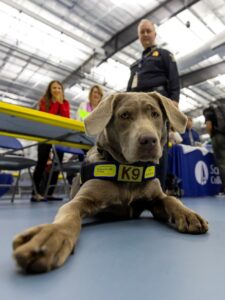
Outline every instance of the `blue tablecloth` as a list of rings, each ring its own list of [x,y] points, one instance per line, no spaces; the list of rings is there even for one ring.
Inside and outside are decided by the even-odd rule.
[[[213,154],[204,149],[183,145],[173,145],[169,150],[168,173],[174,175],[181,180],[180,187],[183,191],[183,195],[188,197],[205,196],[214,195],[219,193],[222,187],[218,168],[215,164]]]

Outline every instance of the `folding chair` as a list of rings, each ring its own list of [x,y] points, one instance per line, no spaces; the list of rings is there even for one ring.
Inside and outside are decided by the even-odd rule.
[[[65,192],[68,196],[69,198],[70,192],[70,187],[68,182],[65,177],[64,172],[74,172],[74,174],[78,173],[85,155],[85,152],[82,150],[64,146],[54,145],[52,146],[53,152],[53,156],[52,167],[50,171],[45,191],[44,196],[45,198],[47,195],[53,173],[54,172],[61,172],[65,188]],[[61,163],[58,157],[58,156],[57,152],[69,153],[70,154],[76,155],[77,158],[70,160],[67,162]]]
[[[13,137],[5,136],[0,136],[0,148],[4,149],[8,149],[9,150],[1,153],[0,154],[0,170],[11,171],[17,171],[19,172],[14,185],[12,184],[11,186],[13,189],[12,195],[11,202],[14,202],[15,195],[17,190],[18,190],[20,177],[21,177],[21,171],[28,168],[28,172],[30,176],[34,189],[36,192],[36,188],[33,179],[31,171],[31,167],[33,167],[36,165],[36,161],[32,159],[25,158],[24,155],[23,151],[23,147],[20,141],[17,139]],[[19,151],[21,153],[15,153]]]

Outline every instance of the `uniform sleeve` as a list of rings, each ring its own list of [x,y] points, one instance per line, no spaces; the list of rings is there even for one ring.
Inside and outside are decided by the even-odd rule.
[[[167,79],[168,80],[167,85],[167,89],[169,98],[174,101],[179,102],[180,90],[180,83],[178,71],[176,62],[174,58],[173,54],[168,51],[165,51],[163,54],[164,58],[164,62],[166,67]]]
[[[127,89],[127,93],[128,92],[132,91],[132,86],[133,82],[136,72],[139,61],[139,60],[137,61],[130,66],[130,77],[128,81]]]
[[[58,106],[58,109],[59,115],[65,117],[70,118],[70,106],[68,101],[66,100],[64,100],[62,104],[59,104],[57,101]]]

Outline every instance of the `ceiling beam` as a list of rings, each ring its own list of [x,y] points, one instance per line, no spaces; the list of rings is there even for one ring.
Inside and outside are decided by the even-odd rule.
[[[31,87],[28,85],[8,80],[4,79],[0,79],[0,101],[5,97],[13,100],[18,101],[18,105],[30,106],[31,107],[36,108],[38,101],[43,94],[46,87],[42,86],[41,87],[39,86],[35,88]],[[71,111],[76,109],[79,103],[71,101],[70,102]],[[66,97],[68,96],[70,100],[72,98],[72,94],[71,94],[66,91],[65,90]],[[14,96],[10,96],[10,94],[18,96],[17,97],[16,99]]]
[[[63,82],[65,87],[70,87],[76,83],[84,77],[84,73],[89,73],[93,66],[97,66],[105,61],[113,55],[128,45],[134,42],[137,38],[137,27],[141,19],[145,19],[146,18],[151,19],[154,23],[158,25],[175,16],[184,10],[190,7],[200,0],[193,0],[187,1],[177,0],[167,0],[162,3],[152,10],[148,12],[131,24],[119,32],[115,35],[108,41],[103,45],[104,55],[101,53],[95,53],[91,56],[78,68],[67,77]]]
[[[225,74],[225,61],[219,63],[194,71],[181,76],[180,78],[181,84],[181,88],[188,87],[203,82],[207,80],[215,77],[219,75],[220,74]]]
[[[0,88],[1,92],[6,93],[14,94],[18,96],[18,98],[21,97],[21,102],[23,102],[22,98],[25,97],[26,99],[30,99],[31,103],[33,100],[33,103],[37,102],[40,97],[43,93],[39,88],[36,89],[28,85],[24,84],[23,84],[9,80],[4,79],[0,79]],[[32,95],[31,97],[28,95]]]
[[[5,0],[1,0],[1,1],[17,10],[21,13],[23,13],[44,24],[54,29],[59,32],[64,34],[69,37],[86,46],[89,48],[95,48],[95,45],[90,43],[90,42],[76,35],[70,31],[65,29],[58,25],[54,22],[49,21],[47,18],[41,16],[41,15],[34,12],[19,3],[17,2],[19,1]]]
[[[19,59],[30,60],[31,63],[39,67],[47,66],[45,67],[47,67],[49,71],[56,72],[64,74],[69,74],[67,73],[71,72],[71,68],[69,68],[61,63],[56,63],[52,62],[48,59],[46,59],[35,53],[32,53],[26,50],[22,49],[15,45],[10,44],[4,41],[0,41],[0,46],[7,50],[5,51],[11,50],[12,52],[12,54],[10,54],[10,57],[13,56]],[[21,57],[22,54],[22,59]]]
[[[184,10],[200,1],[196,0],[187,1],[187,4],[184,4],[184,1],[174,0],[169,0],[162,3],[154,9],[144,15],[115,35],[107,42],[104,44],[103,48],[106,54],[106,59],[110,57],[116,53],[132,43],[137,40],[138,36],[137,35],[137,29],[138,25],[142,19],[150,19],[154,23],[158,25],[162,24],[167,20],[175,16]]]
[[[195,50],[184,56],[182,56],[176,61],[177,63],[179,72],[185,71],[186,69],[199,63],[215,55],[222,57],[225,55],[225,30],[224,30],[218,34],[216,34],[205,43],[204,43],[199,47]]]
[[[209,79],[214,78],[219,75],[225,73],[225,61],[218,63],[211,66],[200,69],[186,74],[181,76],[180,78],[181,84],[181,88],[189,87],[205,81]],[[207,105],[202,105],[201,107],[188,111],[188,115],[195,117],[202,115],[203,110],[206,106]],[[215,101],[213,101],[214,104],[218,102],[220,100],[218,99]]]
[[[209,105],[202,105],[199,107],[195,109],[193,109],[187,112],[187,115],[193,117],[193,118],[198,117],[202,115],[203,115],[203,110],[207,107],[213,104],[214,105],[218,105],[222,103],[220,102],[224,103],[224,99],[218,99],[214,101],[209,103]]]

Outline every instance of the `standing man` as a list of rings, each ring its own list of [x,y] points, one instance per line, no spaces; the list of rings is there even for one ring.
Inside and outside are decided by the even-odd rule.
[[[140,21],[138,28],[138,37],[144,49],[141,59],[131,65],[131,75],[128,84],[127,91],[142,92],[147,92],[156,91],[172,100],[174,104],[178,107],[180,91],[179,77],[176,63],[173,54],[166,50],[157,47],[155,42],[156,36],[155,26],[152,22],[146,19]],[[164,152],[156,172],[162,187],[165,191],[165,185],[167,169],[167,144],[164,148]]]
[[[221,127],[220,126],[225,123],[220,121],[223,124],[219,124],[216,112],[217,109],[223,110],[222,109],[221,107],[216,108],[212,106],[209,107],[203,110],[203,114],[205,118],[206,130],[209,135],[210,135],[212,143],[213,152],[215,160],[216,163],[219,169],[221,181],[222,181],[222,194],[225,195],[225,130]]]

